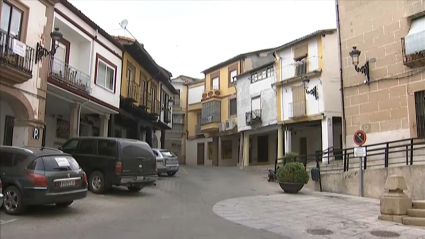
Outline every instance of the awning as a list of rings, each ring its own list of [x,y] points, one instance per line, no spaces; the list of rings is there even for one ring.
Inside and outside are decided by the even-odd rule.
[[[405,49],[406,55],[408,55],[415,54],[420,52],[425,51],[425,16],[412,20],[411,26],[409,31],[405,38]]]

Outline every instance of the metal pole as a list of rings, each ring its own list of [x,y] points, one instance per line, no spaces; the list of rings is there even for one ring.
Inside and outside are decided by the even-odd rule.
[[[361,156],[359,159],[359,193],[362,198],[363,196],[363,176],[362,161],[363,158]]]
[[[87,100],[87,101],[80,105],[79,104],[77,123],[78,121],[77,126],[77,133],[76,131],[78,138],[80,135],[80,124],[81,110],[83,106],[89,102],[91,101],[89,100]]]

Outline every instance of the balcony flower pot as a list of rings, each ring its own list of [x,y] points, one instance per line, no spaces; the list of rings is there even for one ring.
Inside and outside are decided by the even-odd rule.
[[[279,168],[277,175],[278,181],[280,186],[285,193],[298,193],[309,180],[309,176],[303,164],[298,162],[294,162],[292,163],[288,163],[283,166]]]

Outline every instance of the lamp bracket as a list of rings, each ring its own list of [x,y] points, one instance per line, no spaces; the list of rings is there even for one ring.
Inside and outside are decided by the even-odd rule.
[[[367,62],[361,67],[359,67],[356,65],[354,66],[356,71],[363,74],[367,77],[367,79],[365,83],[369,84],[370,80],[369,71],[369,61],[365,61]]]

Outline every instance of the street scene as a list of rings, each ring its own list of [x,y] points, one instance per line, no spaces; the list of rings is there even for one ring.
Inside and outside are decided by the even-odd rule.
[[[343,0],[219,1],[154,1],[0,0],[0,239],[43,238],[49,239],[64,238],[144,238],[148,239],[181,238],[269,238],[425,238],[425,0],[386,0],[364,1]]]

